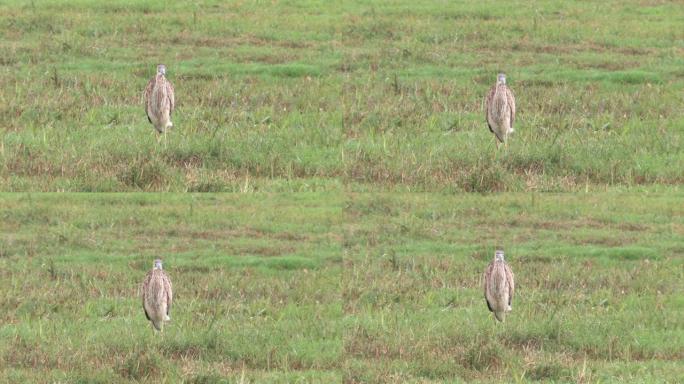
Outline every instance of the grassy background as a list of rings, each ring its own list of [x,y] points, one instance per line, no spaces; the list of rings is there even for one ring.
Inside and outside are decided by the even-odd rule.
[[[342,347],[342,310],[339,277],[341,273],[340,233],[341,203],[336,195],[300,194],[296,196],[127,194],[109,195],[1,194],[0,200],[0,382],[86,382],[90,383],[159,382],[213,383],[226,382],[339,382]],[[155,257],[161,257],[174,285],[174,302],[170,321],[162,335],[153,331],[142,310],[139,286]]]
[[[682,192],[672,188],[649,188],[636,193],[548,194],[350,194],[345,197],[327,193],[283,194],[2,194],[0,203],[0,382],[171,382],[210,383],[233,382],[482,382],[550,380],[560,382],[677,381],[684,373],[680,363],[684,355],[684,284],[684,213]],[[480,277],[496,246],[504,249],[516,275],[517,288],[513,311],[504,325],[495,323],[482,298]],[[138,287],[154,258],[162,256],[176,292],[172,318],[162,338],[152,330],[141,309]]]
[[[242,2],[30,1],[6,0],[0,3],[0,131],[0,189],[23,191],[131,191],[142,190],[209,191],[263,190],[297,191],[338,189],[343,182],[357,190],[375,189],[480,191],[519,190],[578,190],[590,186],[682,183],[684,176],[682,89],[684,85],[684,10],[675,2],[658,1],[510,2],[387,1],[333,3],[317,1]],[[494,143],[483,119],[482,98],[500,70],[506,72],[519,104],[516,131],[508,151],[494,155]],[[177,93],[176,125],[165,146],[158,146],[142,109],[141,92],[159,62],[166,63]]]
[[[345,316],[344,349],[347,357],[344,373],[346,382],[436,383],[441,382],[528,382],[533,381],[589,383],[630,382],[679,382],[684,376],[684,296],[684,209],[682,192],[646,190],[639,194],[613,192],[596,194],[512,194],[508,195],[370,194],[352,195],[345,209],[349,225],[345,243],[344,294]],[[484,301],[481,275],[498,247],[503,248],[515,275],[516,287],[513,310],[504,323],[496,323]]]
[[[682,194],[677,185],[684,181],[684,28],[684,10],[677,2],[659,1],[463,1],[242,1],[179,1],[3,0],[0,11],[0,191],[33,192],[0,196],[0,381],[135,382],[292,382],[593,381],[676,381],[683,377],[682,270]],[[156,256],[162,256],[177,288],[177,304],[163,340],[154,336],[140,308],[137,287]],[[495,326],[482,300],[479,276],[497,245],[504,248],[517,275],[519,289],[512,315],[504,326]],[[507,150],[497,152],[483,118],[482,99],[498,72],[506,72],[518,104],[516,131]],[[142,89],[161,61],[176,89],[175,126],[164,144],[158,144],[142,108]],[[201,195],[197,194],[45,195],[41,191],[306,192],[302,194]],[[603,191],[590,194],[541,194],[537,191]],[[529,192],[491,195],[454,195],[453,192]]]

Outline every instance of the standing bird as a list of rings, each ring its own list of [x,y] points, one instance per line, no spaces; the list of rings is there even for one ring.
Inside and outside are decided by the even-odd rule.
[[[145,107],[146,112],[149,122],[152,123],[158,134],[162,133],[166,134],[166,130],[172,126],[171,117],[175,104],[174,89],[171,83],[166,77],[166,66],[160,63],[157,67],[157,73],[148,83],[144,91]]]
[[[511,90],[506,86],[506,75],[502,73],[498,74],[496,85],[491,88],[485,100],[486,118],[490,131],[497,137],[496,145],[498,150],[500,141],[507,147],[507,136],[514,131],[513,127],[515,118],[516,109],[514,96]]]
[[[156,259],[152,270],[147,274],[143,283],[142,291],[143,307],[147,319],[152,322],[154,328],[160,331],[163,330],[163,321],[170,321],[169,313],[172,302],[172,285],[169,278],[162,269],[162,260]]]
[[[514,292],[514,276],[510,268],[504,260],[504,252],[498,249],[495,253],[495,259],[489,264],[484,273],[484,285],[485,297],[489,310],[494,313],[497,320],[503,322],[505,318],[505,313],[512,311],[511,304]]]

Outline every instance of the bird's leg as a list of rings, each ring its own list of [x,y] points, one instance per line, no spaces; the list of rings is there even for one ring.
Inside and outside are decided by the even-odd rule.
[[[492,321],[489,332],[490,332],[490,337],[493,339],[498,339],[500,325],[498,320],[493,316],[490,317],[492,317]]]
[[[166,150],[167,146],[167,133],[165,128],[163,135],[164,135],[164,147]]]

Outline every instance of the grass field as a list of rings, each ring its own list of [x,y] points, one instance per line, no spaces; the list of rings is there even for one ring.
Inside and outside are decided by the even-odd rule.
[[[342,310],[339,277],[341,273],[340,231],[341,201],[335,195],[301,194],[294,196],[128,194],[124,196],[107,194],[86,195],[0,194],[0,382],[32,383],[53,382],[69,383],[180,382],[195,383],[246,382],[339,382],[342,351]],[[170,322],[162,335],[153,331],[142,310],[139,286],[155,257],[162,257],[174,285],[175,299]]]
[[[0,0],[0,382],[79,383],[246,383],[637,382],[684,382],[684,193],[684,6],[673,0],[620,1],[320,1]],[[155,257],[162,257],[176,289],[172,319],[163,336],[153,332],[142,311],[138,287]],[[480,274],[500,246],[516,273],[517,295],[506,324],[495,323],[484,302]],[[516,126],[508,149],[498,150],[484,120],[483,98],[499,72],[505,72],[517,99]],[[177,92],[173,131],[159,144],[142,108],[142,92],[158,63],[164,63]]]
[[[369,2],[281,1],[277,2],[45,1],[6,0],[0,3],[0,121],[0,189],[20,191],[226,191],[247,190],[298,191],[339,189],[341,181],[357,190],[375,189],[473,191],[573,191],[596,185],[676,184],[684,181],[682,89],[684,85],[684,10],[675,2],[658,1],[508,2],[387,1]],[[500,70],[506,72],[518,101],[518,121],[510,149],[494,156],[494,141],[483,120],[482,98]],[[165,62],[176,90],[175,130],[169,135],[167,146],[158,146],[142,107],[141,92],[158,62]]]
[[[3,194],[0,205],[0,382],[169,382],[210,383],[233,382],[485,382],[547,380],[559,382],[675,382],[683,376],[684,340],[684,210],[681,191],[665,189],[635,193],[474,195],[408,194],[352,194],[344,200],[333,194],[264,195],[166,194]],[[176,290],[171,322],[162,338],[152,330],[141,309],[138,288],[153,259],[161,255]],[[482,298],[480,277],[496,246],[503,247],[516,274],[517,290],[512,312],[504,325],[495,323]]]
[[[348,382],[436,383],[441,382],[526,382],[535,381],[589,383],[633,382],[674,383],[684,379],[684,209],[682,192],[644,191],[640,193],[475,195],[401,194],[353,195],[346,207],[350,227],[345,242],[344,294],[345,316],[345,377]],[[517,279],[513,310],[504,324],[497,324],[487,308],[483,295],[481,275],[497,247],[504,249]]]

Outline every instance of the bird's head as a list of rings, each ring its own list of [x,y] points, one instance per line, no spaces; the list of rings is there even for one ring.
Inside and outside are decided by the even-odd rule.
[[[503,73],[499,73],[497,77],[497,84],[506,84],[506,75]]]
[[[166,66],[163,64],[159,64],[157,67],[157,74],[165,75],[166,73]]]
[[[160,259],[155,259],[154,262],[154,269],[158,269],[161,270],[162,268],[162,260]]]
[[[504,261],[504,252],[501,250],[496,250],[495,255],[495,261]]]

